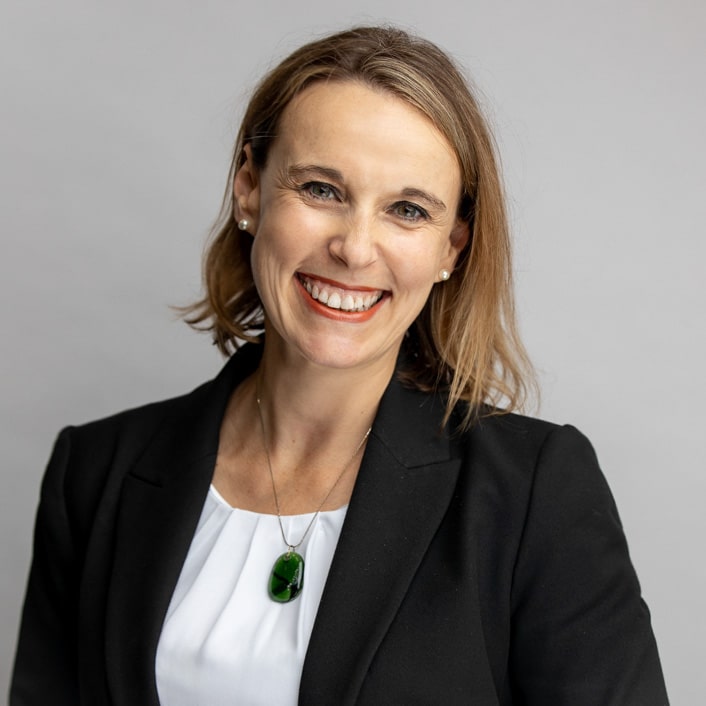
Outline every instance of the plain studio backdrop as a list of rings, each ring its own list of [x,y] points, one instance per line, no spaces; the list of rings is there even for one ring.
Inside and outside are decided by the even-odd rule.
[[[577,425],[592,439],[615,496],[653,620],[673,704],[695,704],[706,694],[704,639],[706,498],[704,278],[705,241],[706,5],[702,0],[535,1],[527,3],[493,0],[363,0],[354,4],[171,0],[112,2],[4,2],[0,18],[0,74],[2,78],[0,318],[2,325],[1,455],[0,692],[6,691],[31,548],[31,535],[39,483],[55,435],[61,427],[188,390],[215,374],[222,362],[206,336],[191,332],[168,307],[193,301],[200,288],[200,257],[207,230],[218,210],[243,100],[265,69],[311,37],[356,23],[395,22],[430,38],[454,55],[479,87],[497,135],[505,171],[516,252],[517,295],[521,327],[544,387],[540,416]]]

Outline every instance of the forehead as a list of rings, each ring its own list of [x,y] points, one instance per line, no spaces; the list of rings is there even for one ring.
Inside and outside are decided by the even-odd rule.
[[[447,140],[431,121],[417,109],[391,93],[370,87],[358,81],[315,82],[293,99],[283,113],[271,156],[296,163],[301,162],[357,171],[374,170],[378,176],[406,180],[424,180],[439,188],[460,191],[460,171],[455,153]]]

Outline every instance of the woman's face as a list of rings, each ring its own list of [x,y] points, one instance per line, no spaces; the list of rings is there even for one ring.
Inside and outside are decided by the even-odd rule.
[[[317,365],[338,368],[393,367],[404,334],[423,307],[442,269],[451,271],[457,255],[468,240],[468,227],[457,219],[462,175],[449,143],[426,117],[398,98],[353,81],[313,84],[287,106],[263,171],[257,171],[249,157],[236,176],[234,188],[239,217],[248,218],[253,236],[252,271],[266,314],[268,345],[274,343],[287,355],[301,356]]]

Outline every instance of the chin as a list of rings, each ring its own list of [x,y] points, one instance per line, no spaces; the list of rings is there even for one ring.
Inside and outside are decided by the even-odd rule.
[[[305,346],[299,347],[300,354],[309,362],[319,367],[328,369],[349,370],[369,368],[371,366],[384,365],[387,360],[393,367],[397,357],[398,347],[373,351],[364,344],[353,342],[349,339],[344,341],[318,340],[309,340]]]
[[[338,347],[324,348],[319,347],[315,350],[307,349],[301,351],[304,357],[313,364],[324,368],[346,370],[352,369],[365,364],[367,356],[363,355],[362,351],[356,349],[356,347],[350,346],[343,350]]]

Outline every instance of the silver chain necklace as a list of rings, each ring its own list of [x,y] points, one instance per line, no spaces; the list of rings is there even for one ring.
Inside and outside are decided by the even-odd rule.
[[[271,598],[276,602],[285,603],[292,601],[299,595],[303,588],[304,566],[304,559],[296,550],[304,541],[320,513],[322,508],[361,449],[371,432],[372,427],[368,428],[363,437],[356,447],[354,452],[319,505],[301,538],[296,544],[292,544],[286,537],[282,522],[280,508],[268,446],[267,437],[258,386],[256,397],[264,447],[270,476],[279,526],[282,538],[288,550],[276,559],[269,578],[268,591]]]

